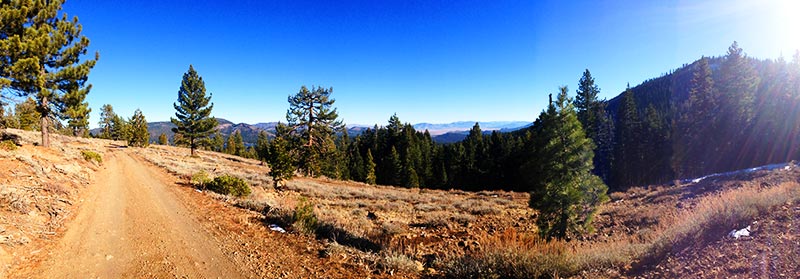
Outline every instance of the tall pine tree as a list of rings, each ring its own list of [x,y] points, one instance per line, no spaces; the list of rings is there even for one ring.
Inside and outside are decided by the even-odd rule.
[[[173,105],[176,111],[176,118],[171,118],[171,122],[178,127],[172,129],[173,133],[180,134],[187,141],[190,148],[190,154],[194,157],[194,152],[206,138],[212,134],[218,123],[215,118],[210,116],[214,104],[209,102],[211,98],[211,93],[206,98],[206,88],[203,80],[195,70],[191,64],[188,71],[184,74],[178,94],[178,100]]]
[[[571,101],[568,97],[566,87],[562,87],[555,102],[551,102],[547,110],[541,113],[537,122],[538,137],[542,138],[543,145],[537,147],[533,155],[537,160],[525,165],[526,168],[537,168],[536,172],[543,175],[528,181],[531,191],[530,206],[540,212],[536,222],[542,236],[548,239],[555,238],[561,239],[591,230],[591,222],[599,205],[607,200],[607,187],[598,177],[591,173],[593,166],[592,160],[593,154],[591,141],[585,135]]]
[[[86,82],[90,71],[95,65],[100,54],[95,54],[94,59],[83,59],[89,45],[89,39],[81,35],[82,29],[77,17],[70,18],[61,11],[64,0],[44,1],[27,1],[14,0],[0,2],[0,17],[2,21],[0,29],[0,87],[5,87],[18,96],[30,96],[36,100],[39,115],[42,138],[42,146],[49,147],[49,129],[55,115],[62,114],[67,107],[66,115],[77,119],[72,123],[77,128],[84,128],[85,108],[83,101],[90,88]],[[65,94],[69,103],[65,106]]]
[[[336,108],[331,108],[335,101],[329,96],[334,92],[332,88],[313,87],[311,91],[303,85],[298,93],[287,98],[290,106],[287,112],[288,125],[293,133],[301,139],[302,143],[300,151],[299,168],[308,176],[318,176],[322,167],[320,157],[326,155],[332,151],[332,138],[336,132],[340,131],[343,125],[341,121],[337,120],[338,116]]]
[[[708,156],[714,156],[709,150],[714,150],[720,143],[721,139],[717,134],[720,109],[719,105],[720,99],[715,88],[711,70],[707,57],[702,57],[695,66],[687,100],[679,106],[677,118],[673,124],[672,142],[673,146],[672,167],[673,171],[678,178],[683,178],[703,174],[708,168],[707,164],[711,163]]]
[[[150,133],[149,135],[148,129],[147,122],[141,110],[137,109],[134,113],[129,122],[130,127],[130,131],[128,141],[128,145],[134,147],[147,147],[149,144]]]

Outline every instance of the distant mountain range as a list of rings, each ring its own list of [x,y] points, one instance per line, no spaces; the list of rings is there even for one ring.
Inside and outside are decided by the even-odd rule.
[[[433,140],[439,143],[451,143],[463,140],[468,134],[476,122],[468,121],[461,121],[450,123],[441,124],[421,123],[413,125],[416,130],[423,131],[427,129],[432,136]],[[217,118],[219,124],[217,127],[222,135],[226,138],[231,134],[240,131],[244,141],[248,145],[256,143],[259,131],[266,131],[270,137],[274,136],[275,128],[278,122],[267,122],[254,124],[240,123],[234,123],[225,119]],[[532,122],[520,121],[496,121],[492,122],[478,122],[484,134],[496,130],[503,132],[509,132],[521,129],[530,126]],[[161,121],[159,122],[148,122],[148,129],[151,135],[150,142],[156,142],[161,134],[166,134],[171,141],[174,135],[172,130],[176,126],[168,121]],[[375,126],[355,125],[348,125],[347,130],[349,135],[356,135],[360,134],[367,129],[373,128]],[[101,130],[97,128],[90,131],[93,134],[98,134]]]

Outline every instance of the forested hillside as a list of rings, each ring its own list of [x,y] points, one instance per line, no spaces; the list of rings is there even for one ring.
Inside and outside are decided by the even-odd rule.
[[[790,63],[781,58],[776,60],[760,60],[748,57],[735,42],[724,56],[700,59],[662,76],[632,87],[609,101],[597,100],[599,89],[589,71],[585,72],[573,101],[586,134],[594,143],[595,172],[613,189],[621,190],[630,186],[667,182],[675,179],[792,160],[800,156],[800,59],[796,54]],[[392,116],[387,126],[370,129],[355,138],[346,137],[337,141],[340,163],[324,174],[345,179],[369,182],[368,174],[374,172],[376,183],[409,187],[454,188],[470,190],[495,189],[529,191],[531,183],[538,178],[530,178],[523,165],[540,159],[532,157],[539,147],[537,124],[516,132],[483,134],[477,124],[464,140],[457,143],[440,145],[433,142],[430,135],[401,122],[397,116]]]

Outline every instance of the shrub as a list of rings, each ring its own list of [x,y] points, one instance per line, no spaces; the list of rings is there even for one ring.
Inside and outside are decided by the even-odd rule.
[[[575,264],[569,259],[571,254],[564,242],[556,240],[548,242],[534,235],[526,235],[517,233],[512,228],[497,236],[485,236],[480,239],[482,247],[481,251],[474,251],[462,256],[445,259],[444,266],[441,271],[444,278],[558,278],[562,276],[567,277],[576,274]]]
[[[85,160],[90,162],[94,161],[98,163],[98,164],[102,164],[102,156],[99,154],[93,151],[87,150],[82,150],[81,153],[83,157]]]
[[[191,178],[191,184],[196,187],[201,188],[207,187],[212,181],[208,173],[202,170],[201,171],[193,174]]]
[[[11,140],[5,140],[0,142],[0,149],[8,151],[13,151],[17,149],[18,148],[16,144]]]
[[[240,178],[226,174],[215,178],[207,185],[208,189],[221,194],[227,195],[231,195],[237,197],[244,197],[249,195],[251,191],[249,184],[244,180]]]
[[[318,219],[314,211],[314,204],[308,201],[306,198],[302,197],[296,207],[292,216],[293,222],[292,226],[297,230],[303,233],[310,234],[315,234],[318,226]]]

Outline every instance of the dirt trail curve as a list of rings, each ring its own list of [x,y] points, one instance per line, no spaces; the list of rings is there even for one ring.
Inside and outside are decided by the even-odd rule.
[[[178,201],[170,189],[171,185],[165,173],[134,160],[129,154],[130,150],[112,150],[106,153],[106,168],[98,173],[95,183],[88,188],[84,203],[73,220],[68,224],[66,234],[52,250],[40,260],[10,276],[22,278],[242,278],[255,277],[247,270],[240,270],[220,249],[218,244],[191,215],[190,211]]]

